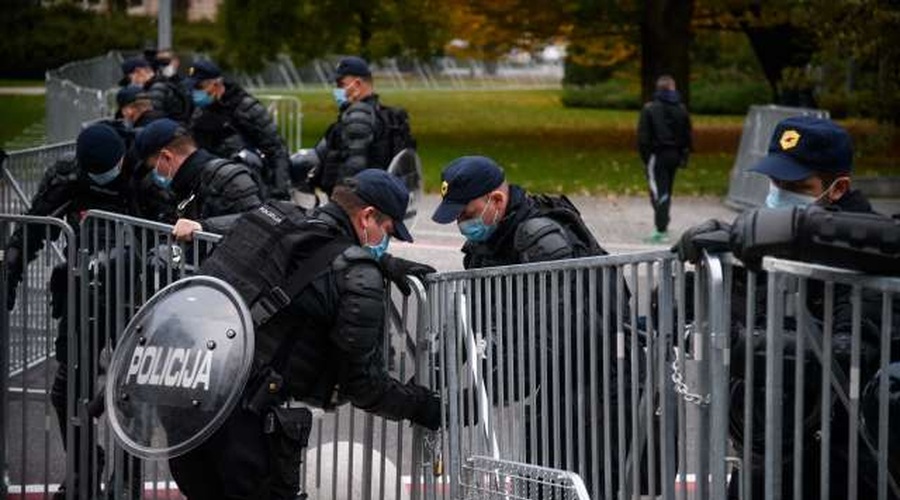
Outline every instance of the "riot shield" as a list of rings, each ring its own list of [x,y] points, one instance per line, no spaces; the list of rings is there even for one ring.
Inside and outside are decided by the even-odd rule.
[[[404,220],[405,224],[408,229],[412,230],[416,224],[418,206],[423,195],[424,189],[424,180],[421,161],[418,155],[414,149],[408,148],[396,154],[387,168],[388,172],[401,179],[406,186],[410,193],[409,204]]]
[[[208,276],[194,276],[177,281],[158,292],[143,306],[129,323],[113,353],[106,390],[106,413],[117,442],[130,453],[146,459],[167,459],[190,451],[216,431],[238,403],[251,369],[254,351],[254,329],[249,311],[237,292],[224,281]]]

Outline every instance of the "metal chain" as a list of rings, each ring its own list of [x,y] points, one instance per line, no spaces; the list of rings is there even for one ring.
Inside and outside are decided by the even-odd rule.
[[[432,472],[435,477],[439,477],[443,475],[442,439],[442,428],[435,431],[425,431],[424,438],[424,444],[426,452],[431,457]]]
[[[711,400],[709,394],[703,395],[696,393],[690,391],[690,388],[685,381],[684,373],[679,365],[679,353],[680,351],[678,347],[673,347],[674,357],[672,364],[672,374],[671,379],[676,393],[682,396],[685,402],[696,405],[700,407],[705,407],[709,405]]]

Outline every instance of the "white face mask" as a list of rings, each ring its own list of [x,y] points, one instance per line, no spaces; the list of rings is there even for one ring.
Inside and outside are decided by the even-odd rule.
[[[164,66],[161,70],[162,75],[168,78],[170,78],[175,75],[177,71],[176,67],[172,64],[171,64]]]

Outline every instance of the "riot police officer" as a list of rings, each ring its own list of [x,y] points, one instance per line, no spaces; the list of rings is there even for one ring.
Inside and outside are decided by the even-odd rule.
[[[136,134],[152,121],[165,117],[164,113],[153,108],[150,97],[141,87],[129,85],[120,89],[116,95],[118,108],[117,115],[121,118],[101,121],[116,130],[126,144],[126,153],[123,163],[123,171],[131,180],[134,189],[133,212],[146,219],[168,223],[175,223],[175,207],[174,196],[171,190],[156,183],[151,173],[152,169],[147,167],[140,159],[134,147]]]
[[[192,134],[200,146],[223,158],[231,158],[244,149],[254,149],[260,152],[264,160],[264,167],[260,173],[265,196],[286,200],[289,195],[290,180],[289,173],[289,157],[286,144],[279,135],[276,123],[265,107],[254,97],[232,80],[224,77],[220,69],[211,61],[197,61],[189,69],[188,85],[192,88],[192,99],[196,108],[192,116],[190,127]]]
[[[439,224],[457,223],[459,230],[467,239],[463,248],[465,269],[470,269],[572,258],[607,254],[590,233],[576,209],[568,199],[527,194],[521,187],[506,183],[503,170],[492,159],[482,156],[463,156],[448,164],[442,172],[442,200],[431,218]]]
[[[731,251],[749,267],[756,268],[764,256],[769,255],[883,274],[900,274],[900,230],[895,220],[877,214],[863,194],[852,188],[853,154],[849,133],[831,120],[811,117],[792,117],[781,121],[776,127],[770,141],[768,155],[750,169],[769,177],[770,189],[763,209],[744,213],[731,224],[711,220],[687,230],[673,248],[683,260],[698,262],[704,249],[710,252]],[[744,380],[743,361],[745,349],[754,350],[757,364],[763,362],[764,352],[753,340],[752,333],[766,330],[766,317],[763,312],[752,318],[746,317],[747,290],[746,273],[735,273],[732,288],[731,334],[732,338],[732,437],[736,447],[742,448],[743,409],[740,404],[746,391],[752,391],[755,404],[762,408],[766,390],[763,370],[756,369],[756,380]],[[827,411],[832,413],[834,436],[848,433],[845,411],[839,407],[820,409],[818,403],[822,389],[813,383],[821,366],[805,353],[794,353],[807,364],[807,386],[795,387],[787,378],[784,390],[786,402],[803,392],[808,400],[804,417],[804,453],[801,465],[803,477],[803,498],[819,497],[820,441],[816,427],[821,417],[810,411]],[[835,285],[833,312],[834,360],[842,367],[848,367],[853,333],[851,289],[843,285]],[[880,330],[881,300],[863,293],[862,298],[863,317],[861,351],[863,384],[873,376]],[[753,498],[764,498],[763,441],[763,422],[755,422],[751,441],[753,462],[744,465],[740,474],[749,474]],[[822,323],[826,308],[824,291],[811,282],[806,307],[811,323]],[[846,470],[846,439],[833,439],[831,456],[832,470]],[[764,312],[767,286],[766,272],[758,272],[756,276],[756,311]],[[830,482],[833,498],[846,496],[848,489],[845,476],[837,475],[823,480]],[[801,471],[794,471],[792,460],[781,463],[783,478],[792,477]],[[740,498],[738,475],[732,475],[729,498]],[[860,496],[875,495],[868,489],[875,482],[863,477],[860,483]],[[793,324],[784,326],[786,340],[801,334]],[[793,498],[792,481],[784,481],[782,498]],[[785,404],[785,427],[790,428],[793,416],[791,405]],[[789,448],[793,433],[785,432],[785,450]],[[865,460],[867,451],[861,447],[860,456]]]
[[[64,217],[77,231],[85,210],[98,209],[129,214],[131,193],[127,176],[122,173],[125,144],[115,130],[105,124],[95,124],[83,130],[77,138],[75,156],[61,159],[46,171],[26,215]],[[59,320],[55,349],[58,366],[49,396],[56,413],[64,448],[67,444],[67,392],[69,363],[68,354],[68,321],[73,320],[66,309],[67,299],[66,277],[68,264],[64,263],[53,269],[50,282],[52,316]],[[4,259],[8,275],[7,308],[11,310],[15,305],[17,289],[30,262],[36,258],[48,237],[55,238],[59,231],[25,230],[19,228],[14,233],[6,250]],[[66,474],[76,483],[86,475],[83,471],[71,470]],[[76,450],[87,446],[75,435]],[[103,454],[98,449],[99,468],[103,467]],[[76,334],[75,342],[89,341]],[[92,371],[91,367],[79,365],[79,369]],[[90,479],[89,491],[96,483]],[[98,342],[104,343],[101,333]],[[87,397],[92,394],[75,397]]]
[[[408,419],[433,430],[440,426],[441,408],[438,396],[422,386],[393,379],[387,372],[383,354],[386,292],[382,264],[391,238],[413,241],[402,220],[408,203],[408,192],[400,181],[382,170],[368,169],[336,187],[330,202],[312,213],[308,220],[294,206],[267,204],[243,217],[204,264],[202,271],[238,286],[259,280],[267,263],[247,262],[246,249],[262,244],[260,231],[301,241],[305,233],[288,234],[260,228],[297,216],[310,222],[304,231],[328,236],[339,244],[326,259],[302,258],[303,252],[290,251],[284,255],[294,260],[288,282],[303,280],[295,294],[289,285],[278,297],[287,294],[286,301],[272,307],[258,307],[263,301],[248,305],[252,311],[269,311],[266,317],[254,315],[256,330],[255,372],[244,391],[242,401],[217,432],[195,450],[169,461],[171,470],[182,492],[191,500],[296,498],[298,463],[282,464],[277,456],[298,459],[303,443],[271,438],[269,429],[289,425],[281,412],[273,411],[279,402],[289,396],[309,406],[330,409],[348,402],[361,409],[392,419]],[[275,490],[268,478],[286,473],[294,477],[293,491]],[[282,239],[274,247],[259,256],[268,262],[281,250]],[[261,300],[277,297],[265,294]],[[271,427],[266,423],[273,414]]]
[[[556,197],[529,194],[521,187],[507,183],[502,169],[492,159],[482,156],[463,156],[449,163],[442,172],[441,201],[431,219],[440,224],[456,223],[466,242],[462,248],[464,268],[471,269],[560,260],[607,254],[588,229],[574,205],[564,196]],[[603,438],[599,433],[584,426],[590,420],[587,415],[575,416],[571,422],[549,422],[549,417],[538,412],[537,422],[530,422],[530,412],[526,412],[526,426],[549,430],[551,445],[564,439],[567,427],[585,442],[596,440],[602,450]],[[561,464],[565,457],[548,456],[537,443],[530,441],[531,432],[526,431],[526,457],[542,465]],[[612,314],[604,319],[600,305],[604,295],[615,305],[615,290],[612,286],[599,292],[595,311],[597,319],[611,326],[616,322]],[[565,390],[554,399],[551,387],[538,387],[535,380],[535,386],[528,389],[543,398],[565,407]],[[556,297],[547,307],[558,307],[561,314],[566,302],[575,303],[576,296],[552,295],[549,289],[547,295]],[[566,364],[561,353],[557,353],[556,366],[562,381]],[[592,485],[589,473],[594,469],[588,464],[580,471],[590,489]],[[615,394],[605,396],[604,403],[614,407],[621,403]],[[527,304],[515,304],[515,308],[525,317],[538,312],[521,312]],[[618,484],[617,460],[613,462],[613,484]],[[572,345],[576,345],[578,327],[572,325]],[[516,335],[506,331],[512,338],[527,339],[528,335],[521,331]],[[526,353],[536,353],[536,345],[523,347]],[[578,290],[575,285],[576,273],[572,273],[572,291]],[[517,392],[515,388],[506,388],[506,395]],[[589,341],[585,334],[581,340],[586,347]],[[578,469],[577,464],[567,464],[567,468]],[[608,445],[615,451],[617,447],[614,441]],[[515,291],[505,290],[511,296],[517,296]],[[546,345],[551,345],[555,339],[548,339]],[[601,363],[613,363],[601,357]],[[612,377],[621,376],[612,369]],[[489,306],[482,306],[482,310],[490,310]],[[604,331],[599,324],[596,331]],[[584,367],[591,366],[585,359]],[[584,380],[590,379],[586,371]]]
[[[221,217],[239,214],[256,207],[261,203],[258,186],[251,172],[241,163],[216,157],[203,149],[199,148],[187,129],[170,119],[159,119],[138,132],[135,147],[140,159],[153,169],[152,175],[159,184],[172,190],[176,199],[176,214],[178,218],[173,233],[177,239],[190,239],[193,232],[199,230],[223,232],[234,217]]]
[[[153,108],[165,116],[185,124],[189,122],[193,108],[190,97],[185,89],[179,84],[178,77],[168,77],[156,71],[150,61],[142,57],[133,57],[124,61],[121,66],[123,77],[120,82],[121,86],[137,86],[146,92]]]
[[[330,126],[314,149],[314,154],[318,166],[309,171],[293,172],[295,178],[309,177],[305,181],[311,188],[319,187],[329,194],[340,178],[349,177],[366,168],[386,169],[394,156],[404,149],[417,147],[411,133],[408,114],[402,108],[385,106],[374,91],[372,75],[366,60],[355,56],[341,58],[335,69],[335,81],[334,98],[339,108],[338,120]]]

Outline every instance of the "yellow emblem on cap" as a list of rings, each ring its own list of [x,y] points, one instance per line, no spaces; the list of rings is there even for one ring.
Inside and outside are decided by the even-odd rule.
[[[442,197],[445,197],[448,191],[449,187],[448,183],[447,181],[443,181],[441,187],[441,193]]]
[[[783,150],[788,150],[796,147],[798,143],[801,136],[796,130],[791,129],[784,131],[780,139],[780,145]]]
[[[193,76],[195,69],[192,65],[189,69],[188,74],[189,76]]]

